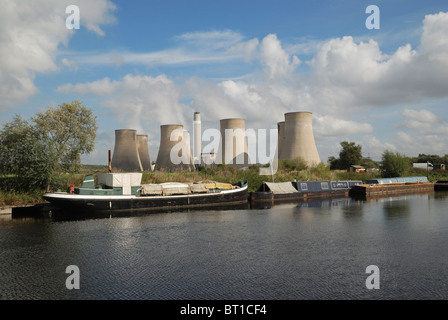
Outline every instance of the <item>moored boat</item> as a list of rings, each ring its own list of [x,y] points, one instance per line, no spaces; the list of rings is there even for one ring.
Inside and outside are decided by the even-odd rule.
[[[121,212],[130,213],[161,210],[172,210],[190,208],[195,208],[242,204],[247,204],[248,191],[248,181],[239,181],[233,184],[222,183],[211,181],[188,183],[170,182],[158,184],[141,184],[142,173],[104,173],[98,175],[98,184],[95,186],[93,174],[86,176],[81,187],[70,186],[68,192],[60,192],[46,193],[43,197],[57,208],[66,212],[83,214],[88,213],[112,213]]]
[[[448,191],[448,180],[437,180],[434,184],[434,186],[435,190],[440,191]]]
[[[347,181],[297,181],[273,183],[271,182],[263,182],[256,192],[250,192],[250,199],[251,207],[256,208],[268,207],[275,204],[290,202],[306,201],[310,199],[318,199],[334,197],[345,197],[349,195],[351,189],[356,185],[362,183],[362,181],[345,180]]]

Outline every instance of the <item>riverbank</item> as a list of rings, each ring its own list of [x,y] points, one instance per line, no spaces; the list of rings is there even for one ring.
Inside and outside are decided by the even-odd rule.
[[[247,180],[249,184],[249,188],[248,192],[256,191],[262,183],[266,181],[271,182],[273,181],[278,182],[299,181],[360,180],[364,181],[381,177],[379,172],[363,173],[357,173],[338,170],[330,170],[328,165],[322,164],[306,170],[283,165],[281,162],[278,171],[272,176],[264,176],[259,174],[259,166],[251,166],[244,170],[239,170],[233,167],[221,166],[211,169],[203,169],[192,172],[144,172],[142,178],[142,184],[169,182],[190,182],[207,180],[211,180],[226,183],[232,183],[242,180]],[[5,190],[0,189],[0,206],[19,206],[34,205],[45,202],[42,197],[46,190],[25,190],[20,191],[10,188]],[[72,183],[76,186],[80,186],[86,174],[93,173],[96,181],[97,174],[107,172],[107,166],[98,168],[97,166],[93,172],[90,167],[84,168],[81,173],[73,174],[61,173],[54,177],[51,187],[52,191],[65,191]],[[430,172],[428,177],[429,181],[441,180],[443,179],[448,180],[448,171],[442,172]],[[427,176],[418,170],[406,173],[409,176]],[[0,177],[1,183],[9,178],[4,177]],[[2,183],[3,187],[8,183]]]

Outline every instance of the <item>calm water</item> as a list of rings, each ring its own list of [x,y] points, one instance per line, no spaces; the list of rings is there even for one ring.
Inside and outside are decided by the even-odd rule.
[[[61,221],[25,219],[0,220],[0,299],[280,299],[448,299],[448,194],[437,193],[366,201],[356,201],[348,199],[327,201],[305,205],[285,205],[263,210],[212,211],[156,214],[123,218],[91,219],[80,221]],[[68,290],[65,285],[68,275],[65,271],[68,265],[77,265],[80,271],[80,290]],[[367,290],[366,285],[366,268],[370,265],[377,265],[380,271],[380,289]]]

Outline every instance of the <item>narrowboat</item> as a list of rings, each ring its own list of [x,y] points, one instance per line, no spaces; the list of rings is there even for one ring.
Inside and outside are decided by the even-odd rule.
[[[345,197],[349,196],[350,191],[356,184],[362,184],[362,181],[347,180],[345,181],[297,181],[273,183],[274,182],[263,182],[256,192],[250,192],[250,203],[253,208],[259,208],[281,203],[288,202],[307,201],[311,199],[318,199],[334,197]]]

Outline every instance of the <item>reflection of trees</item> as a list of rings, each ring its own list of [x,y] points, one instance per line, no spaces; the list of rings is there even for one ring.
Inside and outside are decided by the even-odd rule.
[[[383,208],[386,218],[391,219],[395,218],[408,216],[410,213],[410,202],[406,200],[400,200],[398,201],[385,201],[383,205]]]
[[[436,191],[434,195],[434,199],[439,200],[443,200],[447,198],[448,198],[448,191]]]

